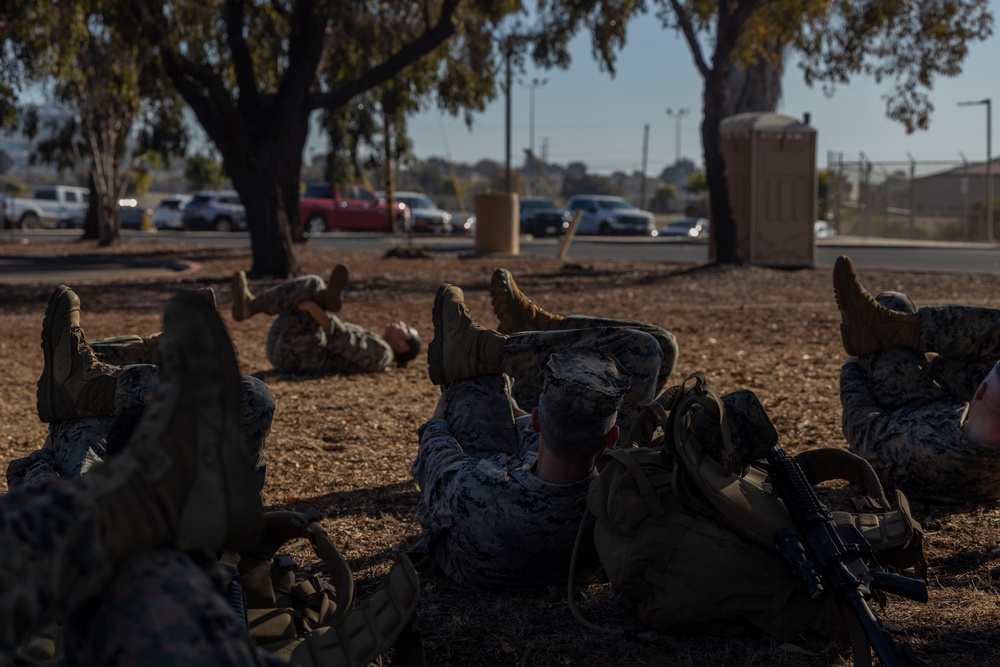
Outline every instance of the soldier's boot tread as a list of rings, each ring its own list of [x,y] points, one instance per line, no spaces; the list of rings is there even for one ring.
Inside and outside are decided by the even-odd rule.
[[[347,266],[342,264],[337,264],[332,270],[328,280],[325,295],[325,307],[327,311],[335,313],[340,311],[342,307],[342,294],[349,280],[349,270]]]
[[[159,346],[160,366],[158,385],[123,454],[91,470],[84,479],[95,494],[103,521],[105,545],[117,559],[157,545],[171,545],[182,550],[193,550],[247,547],[256,541],[262,524],[262,508],[252,461],[243,443],[241,424],[241,383],[235,353],[220,317],[202,296],[183,292],[169,301],[164,312],[164,329]]]
[[[254,297],[250,290],[246,274],[242,271],[237,271],[233,276],[231,283],[232,300],[231,309],[232,318],[236,321],[243,321],[253,315],[252,308]]]
[[[857,355],[894,347],[918,347],[920,337],[920,319],[916,313],[905,313],[889,309],[878,302],[861,284],[851,259],[841,255],[834,263],[834,287],[837,304],[841,312],[841,334],[844,347],[848,354]]]
[[[44,361],[43,371],[37,383],[37,410],[40,420],[46,423],[114,413],[114,396],[119,368],[101,362],[88,344],[80,323],[80,302],[78,297],[68,286],[60,285],[51,295],[43,321],[41,340]]]
[[[472,317],[464,301],[464,292],[454,285],[442,284],[436,293],[432,317],[434,325],[434,337],[428,348],[428,369],[431,381],[436,385],[447,385],[459,380],[483,375],[500,373],[500,361],[502,349],[506,337],[495,331],[484,328]]]
[[[564,318],[549,312],[537,306],[523,294],[516,284],[509,270],[498,267],[492,277],[490,291],[494,312],[499,322],[497,329],[500,333],[508,335],[525,331],[544,331],[557,329]]]

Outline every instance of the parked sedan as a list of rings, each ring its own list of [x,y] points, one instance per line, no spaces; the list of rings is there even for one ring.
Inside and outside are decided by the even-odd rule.
[[[184,209],[187,203],[191,201],[192,197],[188,195],[175,195],[162,200],[154,207],[152,217],[152,225],[157,229],[183,229],[183,222],[182,218]]]
[[[705,218],[685,218],[673,221],[659,228],[658,232],[658,236],[676,240],[707,240],[709,232],[710,226],[709,220]]]
[[[410,210],[412,230],[416,232],[440,234],[452,232],[452,214],[437,207],[431,199],[422,193],[405,191],[399,191],[395,193],[395,200],[406,205]]]
[[[185,206],[182,215],[183,228],[192,230],[243,231],[247,229],[245,211],[238,194],[234,191],[203,191],[196,194]]]
[[[151,229],[149,222],[152,215],[152,209],[139,207],[136,199],[120,199],[118,202],[118,214],[119,224],[121,229],[133,229],[138,230],[147,229]]]
[[[657,231],[654,225],[654,217],[651,212],[638,209],[622,197],[602,195],[579,195],[570,198],[566,206],[571,213],[582,211],[577,234],[634,234],[657,237]]]
[[[549,197],[521,197],[519,201],[520,231],[537,237],[562,235],[569,226],[571,216],[569,212],[557,206]]]

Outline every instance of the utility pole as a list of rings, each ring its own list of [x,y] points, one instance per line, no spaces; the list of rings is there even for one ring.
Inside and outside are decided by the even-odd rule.
[[[647,123],[644,128],[644,133],[642,157],[642,164],[640,188],[640,202],[639,207],[645,209],[646,207],[646,177],[647,167],[648,145],[650,125]]]
[[[506,96],[505,142],[505,193],[512,193],[511,176],[511,85],[512,81],[511,68],[512,53],[513,49],[512,44],[508,41],[506,52],[506,80],[505,84]]]
[[[991,98],[987,98],[982,100],[976,101],[960,102],[957,106],[968,106],[985,105],[987,114],[986,123],[986,161],[985,166],[986,188],[986,216],[987,238],[988,242],[994,243],[993,187],[991,135]]]
[[[681,136],[680,127],[681,119],[690,113],[690,109],[686,108],[676,109],[669,108],[665,110],[667,115],[676,119],[676,131],[675,148],[676,150],[675,165],[678,164],[681,156]]]

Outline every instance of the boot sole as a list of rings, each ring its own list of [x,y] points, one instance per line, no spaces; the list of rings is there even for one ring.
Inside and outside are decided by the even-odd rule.
[[[439,386],[445,384],[443,358],[443,343],[444,325],[441,304],[444,293],[450,285],[444,284],[438,287],[435,297],[433,312],[433,323],[435,335],[428,347],[428,373],[433,384]]]
[[[69,313],[60,308],[56,305],[66,293],[72,292],[71,288],[61,285],[51,295],[44,315],[41,338],[44,355],[44,365],[42,374],[37,382],[36,399],[36,408],[41,422],[48,423],[60,420],[56,416],[76,414],[75,406],[67,402],[62,395],[57,399],[54,389],[53,379],[51,375],[54,363],[53,352],[55,342],[52,339],[54,325]],[[57,407],[56,402],[62,403]]]
[[[198,433],[198,461],[215,460],[213,471],[209,472],[201,465],[193,480],[189,497],[179,518],[176,546],[183,550],[202,549],[209,545],[231,549],[237,549],[253,545],[259,537],[263,523],[263,510],[252,462],[245,450],[239,425],[241,396],[240,372],[234,349],[224,324],[214,308],[202,298],[193,294],[180,294],[167,307],[175,311],[175,329],[182,338],[207,343],[207,351],[187,349],[181,353],[189,369],[210,370],[215,382],[221,383],[223,396],[217,398],[208,390],[213,382],[199,382],[198,372],[184,384],[184,390],[206,395],[198,403],[201,407],[219,403],[223,433]],[[220,499],[226,518],[224,535],[219,534],[217,527],[195,519],[206,511],[207,504],[190,499]],[[193,524],[198,529],[182,532],[182,528]],[[202,437],[219,439],[211,442],[200,442]],[[212,361],[204,362],[203,355],[210,355]],[[218,489],[220,477],[224,488]]]
[[[332,271],[328,282],[324,300],[327,311],[336,313],[340,311],[342,307],[342,302],[341,295],[349,280],[349,268],[342,264],[338,264]]]
[[[492,276],[490,292],[494,314],[498,320],[497,331],[508,336],[516,330],[516,325],[513,320],[512,309],[509,302],[511,293],[509,277],[510,273],[503,269],[497,269]]]
[[[842,320],[840,327],[842,342],[846,352],[851,355],[860,354],[860,347],[853,334],[856,324],[857,317],[848,306],[850,288],[856,280],[856,273],[849,259],[842,257],[837,257],[834,268],[834,287],[836,304],[841,313]]]

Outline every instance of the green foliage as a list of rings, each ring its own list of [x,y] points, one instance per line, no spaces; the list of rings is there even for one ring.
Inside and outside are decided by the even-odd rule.
[[[0,177],[0,191],[1,191],[11,196],[18,197],[26,196],[27,190],[23,184],[8,177]]]
[[[560,196],[567,199],[575,195],[586,194],[617,194],[608,177],[586,173],[586,166],[581,163],[571,163],[567,168],[563,181]]]
[[[689,176],[686,188],[690,193],[697,195],[702,195],[708,192],[708,185],[706,173],[703,171],[695,171]]]
[[[658,185],[655,193],[649,205],[651,210],[661,212],[670,210],[678,198],[678,194],[676,189],[673,185],[667,184]]]
[[[184,177],[191,190],[218,189],[224,185],[226,179],[223,165],[217,160],[203,153],[199,153],[188,158],[184,169]]]

